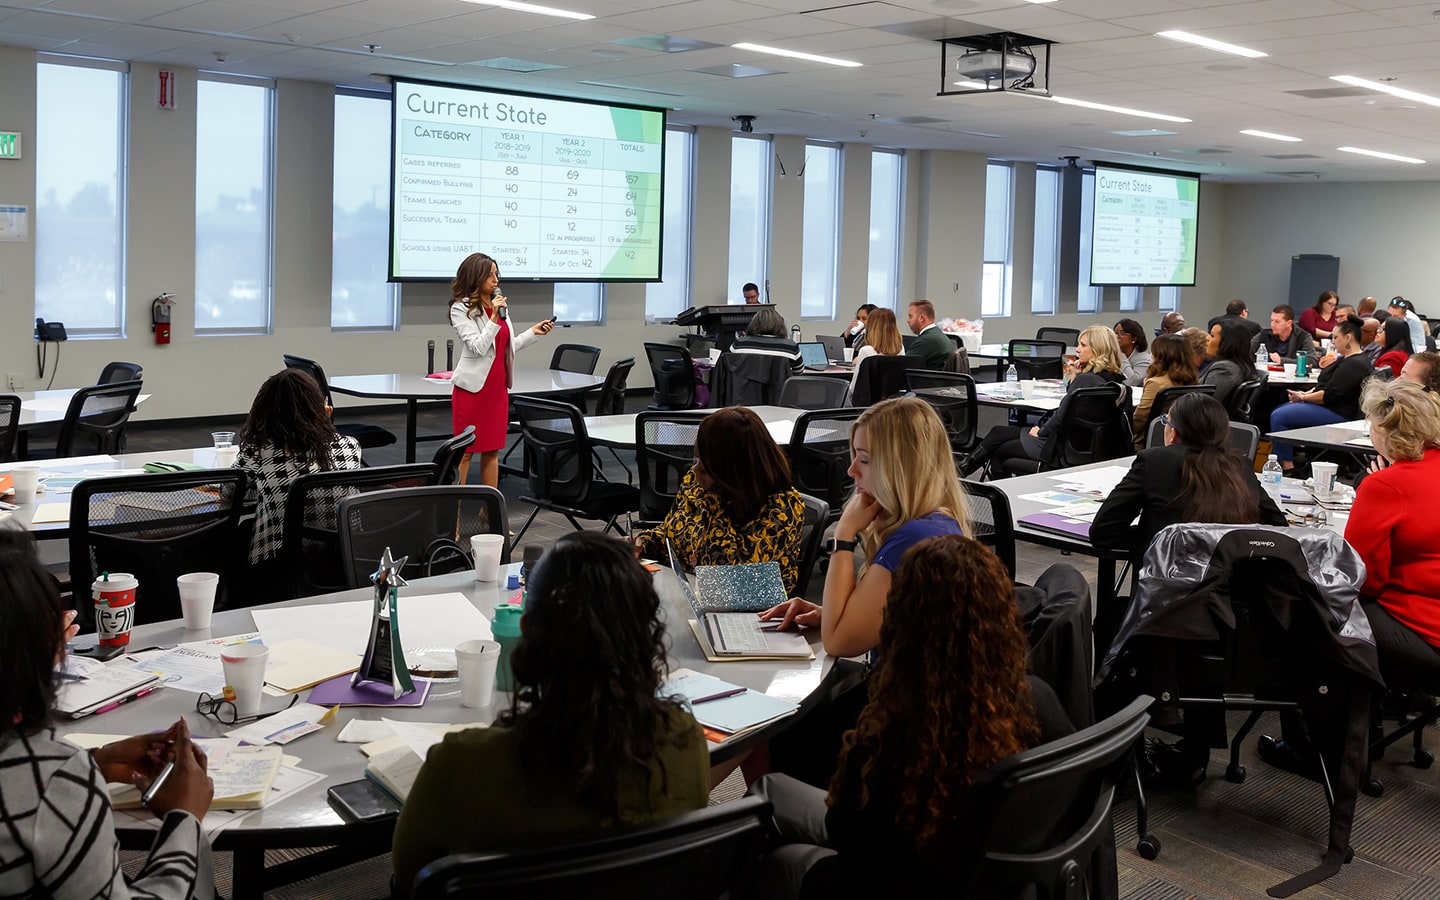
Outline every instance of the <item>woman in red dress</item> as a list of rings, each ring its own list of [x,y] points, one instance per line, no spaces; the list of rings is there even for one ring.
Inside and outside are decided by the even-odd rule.
[[[481,483],[498,487],[499,451],[505,447],[508,425],[508,392],[513,379],[513,354],[553,328],[553,321],[546,321],[512,335],[505,298],[498,289],[498,265],[494,259],[477,251],[463,260],[452,283],[452,302],[449,309],[450,321],[459,337],[463,350],[452,377],[452,422],[455,435],[470,425],[475,425],[475,437],[459,465],[459,483],[466,484],[472,453],[481,455]]]

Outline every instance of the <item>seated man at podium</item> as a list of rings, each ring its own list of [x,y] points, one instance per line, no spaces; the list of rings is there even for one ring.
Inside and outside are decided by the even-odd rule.
[[[746,283],[742,288],[742,293],[745,305],[756,305],[760,304],[759,287],[754,283]]]

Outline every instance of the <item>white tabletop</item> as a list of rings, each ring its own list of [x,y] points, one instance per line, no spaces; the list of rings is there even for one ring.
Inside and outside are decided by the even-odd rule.
[[[62,422],[72,398],[79,388],[13,392],[21,401],[20,427],[24,427]],[[137,406],[152,395],[142,393],[136,396],[135,402]]]
[[[977,401],[983,405],[1020,408],[1030,410],[1049,411],[1057,409],[1066,393],[1065,381],[1056,379],[1045,379],[1035,380],[1025,379],[1018,382],[1019,394],[1015,393],[1016,389],[1008,382],[976,384]],[[1127,385],[1133,404],[1143,388]],[[942,391],[947,389],[925,389],[915,392],[922,395],[930,391]],[[1027,390],[1032,394],[1028,399],[1023,396]]]
[[[637,413],[604,416],[589,416],[585,418],[586,431],[592,442],[620,448],[636,446],[636,425]],[[748,407],[761,418],[777,444],[788,445],[796,420],[808,410],[771,406]],[[711,413],[716,409],[701,409],[694,412]]]
[[[1271,433],[1266,437],[1273,442],[1289,443],[1305,446],[1331,448],[1347,452],[1371,454],[1375,452],[1368,431],[1368,424],[1364,419],[1333,424],[1312,426]]]
[[[353,396],[392,399],[449,399],[452,393],[452,386],[449,380],[429,378],[423,375],[406,373],[379,373],[371,374],[329,376],[329,386],[332,391]],[[511,394],[540,394],[582,391],[600,386],[604,381],[604,376],[545,369],[515,369]]]
[[[0,474],[9,473],[14,465],[26,465],[40,468],[42,477],[54,474],[71,474],[94,473],[97,477],[142,469],[148,462],[176,462],[189,463],[208,468],[225,468],[229,466],[217,466],[213,448],[162,450],[114,456],[101,455],[0,464]],[[10,521],[34,533],[37,538],[63,536],[68,530],[68,515],[69,491],[41,490],[33,503],[18,504],[18,508],[10,512]],[[37,511],[52,512],[58,516],[62,511],[56,504],[64,505],[65,521],[34,524]]]

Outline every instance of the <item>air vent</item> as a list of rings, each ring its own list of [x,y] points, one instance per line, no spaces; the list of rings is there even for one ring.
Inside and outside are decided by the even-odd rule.
[[[620,90],[654,94],[676,97],[686,96],[681,93],[661,90],[652,88],[590,80],[581,80],[580,84]]]
[[[1194,154],[1201,155],[1228,154],[1233,152],[1229,149],[1213,147],[1207,148],[1199,148],[1192,151]]]
[[[782,70],[772,70],[761,67],[738,64],[730,64],[706,67],[685,69],[685,71],[731,78],[744,78],[780,74],[787,74]]]
[[[1271,171],[1264,173],[1268,175],[1301,179],[1317,179],[1322,177],[1322,173],[1315,171]]]
[[[1310,99],[1335,99],[1357,97],[1374,96],[1373,91],[1364,88],[1348,87],[1326,88],[1289,91],[1285,93]]]
[[[1298,153],[1292,154],[1281,154],[1265,155],[1265,158],[1280,160],[1315,159],[1320,159],[1324,157],[1314,154]]]
[[[681,36],[657,33],[612,41],[611,43],[654,51],[674,53],[716,48],[724,45]]]
[[[474,61],[468,64],[469,65],[503,70],[520,73],[528,73],[563,68],[563,66],[536,62],[513,58],[502,57]]]
[[[935,124],[945,122],[950,120],[925,116],[877,117],[877,121],[906,125],[914,125]]]

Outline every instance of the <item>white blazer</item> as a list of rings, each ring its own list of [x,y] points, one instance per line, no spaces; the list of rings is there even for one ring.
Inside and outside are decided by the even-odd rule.
[[[477,393],[484,385],[497,356],[494,342],[503,323],[492,320],[482,313],[479,321],[467,314],[466,304],[461,301],[451,304],[449,311],[451,324],[456,330],[462,345],[461,355],[452,375],[452,386]],[[513,354],[516,349],[523,349],[538,337],[527,328],[517,332],[512,328],[506,359],[507,389],[513,385]],[[505,320],[504,326],[509,328],[509,320]]]

